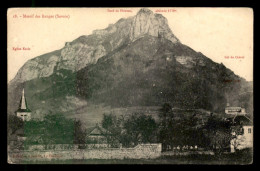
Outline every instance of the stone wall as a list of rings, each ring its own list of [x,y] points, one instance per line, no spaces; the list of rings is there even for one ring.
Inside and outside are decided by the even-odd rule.
[[[162,156],[182,156],[197,155],[212,155],[216,154],[212,151],[166,151],[168,152],[163,152]]]
[[[28,151],[46,150],[73,150],[84,149],[82,148],[86,149],[103,148],[107,148],[110,146],[107,144],[49,144],[47,145],[31,145],[25,148]]]
[[[161,144],[140,144],[133,148],[112,148],[90,149],[85,149],[79,150],[81,149],[73,150],[47,150],[29,151],[9,152],[8,158],[8,162],[11,163],[21,163],[27,161],[42,161],[59,160],[82,159],[126,159],[124,158],[133,159],[139,159],[144,158],[142,159],[155,158],[160,157],[161,153]]]

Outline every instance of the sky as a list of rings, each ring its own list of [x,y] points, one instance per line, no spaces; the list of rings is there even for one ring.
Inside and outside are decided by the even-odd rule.
[[[14,78],[18,71],[24,64],[28,60],[49,52],[63,48],[66,42],[70,42],[83,35],[91,35],[93,30],[106,28],[110,24],[117,22],[121,18],[125,18],[136,15],[140,8],[47,8],[12,8],[8,10],[7,16],[8,54],[7,58],[8,64],[8,82]],[[248,81],[253,81],[253,10],[249,8],[179,8],[171,7],[163,8],[148,8],[155,13],[159,13],[167,18],[169,26],[174,34],[183,44],[187,45],[196,51],[200,52],[217,63],[222,63],[236,74],[244,78]],[[14,50],[18,48],[22,50]],[[63,17],[56,17],[57,16],[65,16]],[[28,16],[32,16],[30,19]]]

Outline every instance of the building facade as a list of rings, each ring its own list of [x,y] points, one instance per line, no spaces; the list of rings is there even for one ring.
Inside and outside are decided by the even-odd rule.
[[[253,123],[249,116],[245,115],[235,115],[232,119],[233,123],[233,127],[232,134],[233,138],[231,140],[230,144],[230,148],[231,152],[235,152],[236,150],[240,150],[248,148],[253,148]]]
[[[239,107],[233,107],[229,106],[229,103],[228,103],[225,109],[225,113],[228,115],[246,115],[247,114],[245,108]]]

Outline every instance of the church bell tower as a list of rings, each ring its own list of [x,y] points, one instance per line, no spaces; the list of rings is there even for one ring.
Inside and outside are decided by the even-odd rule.
[[[16,112],[17,117],[21,118],[23,121],[29,121],[31,118],[31,110],[28,108],[26,100],[24,93],[24,89],[23,88],[22,96],[20,102],[19,108]]]

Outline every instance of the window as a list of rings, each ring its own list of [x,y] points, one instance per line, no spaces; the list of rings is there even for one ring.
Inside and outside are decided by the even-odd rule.
[[[243,134],[244,134],[244,128],[240,128],[240,133]]]
[[[248,133],[251,133],[251,128],[248,128]]]

